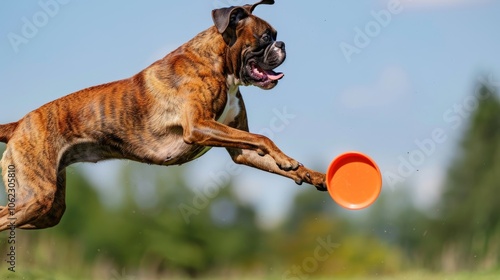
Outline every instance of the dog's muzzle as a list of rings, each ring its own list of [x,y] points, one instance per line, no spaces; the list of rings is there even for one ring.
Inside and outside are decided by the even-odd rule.
[[[276,41],[262,49],[250,52],[247,54],[241,70],[241,77],[243,82],[247,85],[254,85],[264,89],[270,89],[276,86],[279,80],[284,77],[284,74],[279,72],[275,72],[274,69],[281,65],[286,58],[285,43],[280,41]]]

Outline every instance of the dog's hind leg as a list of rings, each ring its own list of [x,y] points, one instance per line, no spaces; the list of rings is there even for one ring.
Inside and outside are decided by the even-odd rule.
[[[2,160],[2,172],[3,178],[7,191],[8,198],[7,206],[0,210],[0,231],[13,227],[23,229],[38,229],[50,227],[56,225],[64,212],[65,206],[64,196],[65,194],[65,175],[64,171],[57,173],[57,163],[54,157],[53,161],[47,160],[43,163],[36,161],[37,157],[36,151],[30,152],[25,149],[23,154],[17,153],[15,149],[8,147]],[[53,157],[48,156],[45,159]]]
[[[23,229],[41,229],[55,226],[59,223],[65,211],[66,207],[65,199],[66,181],[66,173],[65,168],[58,173],[56,186],[57,186],[51,206],[49,210],[44,214],[37,219],[28,223],[18,227],[18,228]]]

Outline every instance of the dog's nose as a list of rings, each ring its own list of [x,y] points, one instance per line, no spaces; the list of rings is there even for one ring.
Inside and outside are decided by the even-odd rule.
[[[281,41],[277,41],[275,44],[275,48],[276,47],[284,51],[285,49],[285,43]]]

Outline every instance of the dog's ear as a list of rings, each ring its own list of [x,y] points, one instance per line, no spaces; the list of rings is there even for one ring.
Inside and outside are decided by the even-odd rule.
[[[239,21],[245,18],[249,15],[248,11],[242,7],[231,7],[218,9],[212,11],[212,18],[216,27],[218,31],[223,37],[226,43],[231,47],[236,41],[236,27]]]
[[[257,6],[263,4],[272,5],[276,2],[273,0],[263,0],[261,1],[250,6],[251,5],[247,5],[249,8],[249,13],[252,14],[254,10]]]

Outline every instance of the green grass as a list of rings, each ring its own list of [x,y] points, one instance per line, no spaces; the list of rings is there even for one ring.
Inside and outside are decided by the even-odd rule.
[[[309,280],[329,280],[333,279],[340,280],[422,280],[467,280],[471,279],[478,280],[495,280],[500,278],[500,272],[479,272],[475,273],[471,272],[467,272],[452,274],[422,272],[406,272],[390,276],[369,276],[347,277],[336,277],[336,276],[317,278],[306,278]],[[8,272],[6,268],[0,272],[0,279],[35,279],[46,280],[87,279],[72,275],[66,275],[52,271],[43,271],[39,269],[31,269],[14,272]],[[233,279],[250,280],[281,280],[281,276],[273,277],[241,277],[233,276],[232,278],[228,277],[214,278],[198,278],[205,280]],[[112,276],[111,280],[140,280],[140,277],[130,276]],[[157,278],[158,279],[173,279],[169,277]],[[153,280],[155,278],[146,278],[149,280]]]

